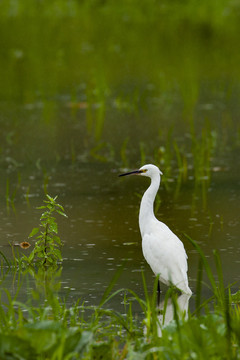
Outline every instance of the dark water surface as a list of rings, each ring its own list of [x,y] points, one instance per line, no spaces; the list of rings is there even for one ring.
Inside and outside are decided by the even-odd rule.
[[[151,270],[143,258],[141,247],[141,241],[138,225],[138,212],[141,195],[148,185],[148,180],[136,177],[121,180],[117,176],[120,170],[113,165],[93,163],[89,164],[79,163],[75,167],[59,166],[49,181],[48,192],[52,195],[58,194],[58,200],[65,208],[68,218],[58,218],[60,238],[64,241],[62,275],[59,279],[61,283],[59,294],[64,297],[67,295],[67,303],[71,305],[80,298],[86,305],[98,304],[105,290],[118,268],[124,264],[122,273],[113,290],[121,288],[130,288],[143,298],[142,270],[146,278],[148,289],[152,291],[154,280]],[[187,234],[199,243],[213,268],[214,264],[212,250],[218,248],[222,261],[225,285],[239,281],[239,258],[240,254],[239,233],[239,181],[233,171],[214,173],[211,184],[206,194],[207,208],[203,210],[201,198],[193,200],[193,184],[190,180],[184,185],[180,194],[176,199],[162,187],[159,192],[161,200],[161,204],[157,212],[157,217],[164,222],[182,239],[189,257],[189,280],[191,289],[195,292],[198,263],[198,255],[183,234]],[[15,205],[15,214],[10,206],[9,213],[2,209],[0,226],[1,232],[1,251],[11,259],[9,241],[17,243],[26,240],[33,227],[38,226],[41,211],[34,209],[41,204],[44,198],[41,178],[29,176],[21,181],[31,181],[31,191],[29,195],[29,203],[25,200],[23,194],[16,198]],[[30,275],[26,278],[19,276],[23,282],[17,298],[25,302],[36,285],[34,280]],[[16,291],[19,273],[13,279],[13,274],[9,272],[2,282],[1,286],[10,290],[13,295]],[[114,306],[121,310],[123,298],[123,293],[112,300]],[[206,297],[211,295],[211,291],[204,285],[203,292]],[[233,291],[237,290],[239,285],[233,285]],[[194,295],[189,305],[194,304]],[[25,189],[20,186],[19,193]],[[164,293],[167,288],[163,287]]]

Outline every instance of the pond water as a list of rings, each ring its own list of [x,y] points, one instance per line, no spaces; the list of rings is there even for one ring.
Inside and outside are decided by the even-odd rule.
[[[79,299],[87,305],[97,305],[115,273],[124,264],[122,273],[115,285],[113,291],[122,288],[129,288],[135,291],[140,296],[144,297],[142,278],[142,270],[147,280],[148,291],[152,291],[154,280],[151,270],[143,258],[138,223],[139,196],[148,185],[147,179],[139,178],[119,179],[117,176],[120,170],[112,165],[95,163],[89,164],[82,163],[74,167],[60,167],[51,177],[48,189],[50,194],[58,194],[58,200],[65,208],[68,218],[58,218],[60,236],[64,243],[62,274],[60,278],[61,286],[58,293],[63,297],[67,296],[67,301],[70,306]],[[239,239],[239,189],[236,185],[237,181],[233,170],[214,174],[210,187],[207,193],[207,209],[203,211],[200,199],[193,205],[192,192],[192,185],[190,181],[185,185],[177,199],[173,198],[172,194],[160,189],[161,205],[157,212],[157,217],[167,224],[183,241],[188,254],[189,274],[190,287],[195,291],[198,265],[198,255],[182,233],[187,234],[198,242],[214,270],[213,249],[218,249],[221,257],[225,284],[237,282],[233,287],[233,291],[237,290],[239,285],[239,257],[240,252]],[[42,189],[42,180],[31,176],[31,190],[28,203],[22,194],[15,202],[15,214],[10,207],[9,213],[2,211],[1,216],[1,251],[11,259],[9,241],[17,243],[26,240],[32,228],[38,225],[41,212],[35,208],[41,204],[44,197]],[[34,278],[28,276],[24,281],[18,296],[19,300],[25,301],[36,286]],[[18,276],[13,281],[13,275],[10,271],[3,281],[1,286],[9,289],[14,294],[17,288]],[[118,309],[122,309],[123,293],[112,300],[112,305]],[[211,291],[204,285],[203,290],[204,297],[211,296]],[[194,296],[190,302],[190,306],[194,307]],[[167,287],[163,287],[164,293]]]
[[[154,278],[150,268],[143,259],[138,222],[140,198],[148,185],[148,179],[138,178],[119,179],[117,175],[124,170],[137,168],[146,163],[156,163],[164,174],[157,201],[156,212],[158,218],[169,226],[183,241],[188,255],[190,286],[195,293],[198,265],[198,255],[184,234],[197,241],[207,257],[215,273],[213,250],[217,249],[221,256],[224,281],[226,285],[233,283],[232,291],[238,291],[240,277],[239,264],[240,260],[239,223],[240,204],[239,153],[240,142],[239,107],[240,90],[239,51],[239,12],[230,4],[226,10],[219,2],[218,12],[196,11],[195,7],[166,2],[162,7],[147,1],[140,4],[101,2],[62,2],[57,0],[49,4],[40,1],[18,5],[17,1],[12,2],[4,1],[0,6],[1,47],[5,50],[0,58],[0,172],[0,251],[12,260],[10,244],[27,240],[32,228],[38,226],[41,213],[36,207],[41,206],[45,198],[44,189],[51,196],[58,195],[58,201],[65,208],[68,218],[58,218],[59,234],[64,243],[62,251],[63,261],[58,294],[66,298],[69,306],[78,300],[90,305],[98,304],[115,273],[123,265],[123,270],[113,289],[130,288],[143,298],[142,270],[146,278],[148,289],[152,291]],[[39,282],[30,275],[14,274],[3,266],[1,287],[8,288],[13,295],[21,282],[17,300],[26,301]],[[111,300],[114,307],[121,310],[123,298],[122,294]],[[203,286],[204,298],[212,295],[209,286]],[[189,305],[194,309],[194,294]]]

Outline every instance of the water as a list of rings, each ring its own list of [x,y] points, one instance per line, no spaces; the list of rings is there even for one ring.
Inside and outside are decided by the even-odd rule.
[[[60,167],[52,177],[48,189],[50,194],[59,196],[58,200],[64,207],[69,218],[58,218],[60,236],[64,243],[62,274],[60,278],[61,287],[58,293],[63,297],[67,296],[69,306],[79,299],[87,305],[95,305],[99,303],[102,296],[118,268],[124,264],[123,271],[113,290],[121,288],[130,288],[143,298],[142,270],[146,278],[149,291],[152,291],[154,280],[151,270],[142,257],[141,240],[138,228],[138,211],[140,199],[136,194],[142,194],[148,184],[147,179],[135,177],[122,180],[117,177],[119,169],[113,167],[113,164],[82,164],[74,168]],[[193,206],[191,184],[186,185],[176,200],[172,198],[172,193],[168,193],[161,187],[160,194],[162,203],[157,213],[158,218],[164,222],[183,240],[188,256],[190,288],[195,291],[198,263],[198,256],[193,248],[183,235],[185,232],[199,243],[212,266],[214,264],[212,250],[218,248],[222,261],[225,285],[239,281],[239,207],[239,191],[231,186],[236,179],[221,173],[215,173],[207,195],[207,209],[203,210],[199,198]],[[26,240],[32,228],[38,225],[41,212],[34,208],[42,203],[44,197],[42,189],[42,181],[36,178],[31,186],[32,193],[28,204],[21,193],[21,187],[15,203],[15,215],[11,207],[8,214],[5,209],[2,213],[0,225],[2,235],[1,246],[1,251],[10,257],[10,248],[7,241],[20,242]],[[18,298],[25,301],[32,289],[36,287],[34,279],[29,276],[24,281],[19,293]],[[2,283],[2,287],[9,288],[14,295],[17,286],[10,271]],[[118,309],[122,309],[123,293],[112,300],[112,305]],[[205,297],[210,296],[212,292],[205,286],[203,290]],[[238,285],[233,285],[233,291],[238,290]],[[167,287],[162,287],[165,292]]]

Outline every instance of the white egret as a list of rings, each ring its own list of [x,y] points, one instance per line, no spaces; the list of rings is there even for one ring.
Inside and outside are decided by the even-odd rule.
[[[169,228],[166,224],[156,219],[153,208],[155,198],[160,185],[160,182],[162,173],[157,166],[148,163],[137,170],[119,175],[119,176],[134,175],[139,175],[149,177],[151,180],[151,184],[145,192],[141,201],[139,216],[139,224],[142,240],[142,248],[143,254],[147,262],[156,276],[158,275],[161,282],[167,285],[172,285],[179,289],[183,293],[191,295],[192,293],[188,285],[188,281],[187,272],[188,268],[187,261],[187,256],[182,242]],[[158,281],[158,302],[160,298],[160,284]]]

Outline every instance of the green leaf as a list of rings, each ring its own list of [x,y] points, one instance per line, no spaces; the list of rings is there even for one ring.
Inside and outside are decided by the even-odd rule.
[[[49,231],[53,232],[57,234],[58,232],[58,227],[56,223],[54,222],[53,222],[49,224]]]
[[[80,332],[78,328],[70,328],[68,331],[67,337],[67,341],[65,343],[64,353],[64,357],[71,352],[75,352],[81,355],[83,354],[83,353],[86,349],[93,341],[93,333],[89,331],[86,331]]]
[[[11,266],[5,255],[0,251],[0,254],[4,259],[8,267],[10,267]]]
[[[54,249],[54,253],[57,259],[58,258],[60,260],[62,260],[62,255],[59,249]]]
[[[44,352],[49,351],[54,347],[57,346],[60,341],[61,328],[58,323],[51,321],[45,320],[47,321],[41,321],[33,324],[29,324],[19,329],[19,335],[23,338],[27,340],[35,350],[36,352],[40,354]]]
[[[53,236],[52,238],[55,243],[59,245],[62,245],[62,243],[61,239],[57,236]]]
[[[195,241],[190,237],[186,234],[184,234],[187,239],[188,239],[198,252],[201,257],[203,263],[203,267],[204,265],[208,277],[211,283],[214,294],[217,295],[217,286],[214,278],[213,273],[207,260],[207,259],[199,245],[198,245],[196,241]]]
[[[57,198],[57,197],[56,195],[53,199],[50,195],[46,194],[47,199],[48,198],[51,203],[55,203],[55,202]]]
[[[33,237],[34,236],[39,232],[39,228],[33,228],[29,236],[29,237]]]
[[[60,210],[56,210],[57,212],[58,213],[63,216],[66,217],[68,216],[64,213],[64,212]]]
[[[34,258],[35,254],[34,251],[32,251],[29,256],[28,259],[29,262],[32,262]]]
[[[237,293],[232,294],[232,301],[233,303],[237,303],[240,304],[240,290],[236,292]]]
[[[39,251],[35,254],[40,258],[44,258],[46,256],[41,252]]]
[[[106,343],[97,343],[92,346],[92,358],[96,360],[100,360],[102,359],[107,360],[111,360],[112,358],[113,341],[110,341]]]
[[[99,306],[100,307],[107,302],[108,298],[109,295],[112,290],[112,289],[122,272],[125,264],[125,261],[121,266],[115,273],[110,283],[106,289],[101,299]]]
[[[0,358],[3,359],[7,360],[14,359],[25,360],[36,359],[37,355],[34,348],[31,345],[28,340],[22,339],[18,336],[14,335],[10,335],[0,334]]]

